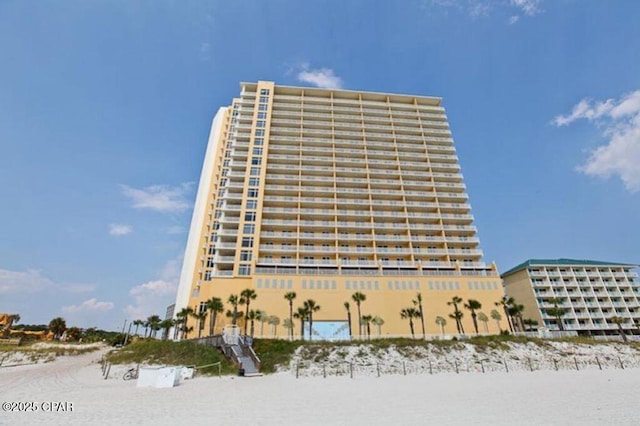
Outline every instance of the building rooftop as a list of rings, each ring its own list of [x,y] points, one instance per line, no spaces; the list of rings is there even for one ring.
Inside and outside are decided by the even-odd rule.
[[[635,267],[639,266],[634,264],[615,262],[610,262],[594,260],[576,259],[561,258],[557,259],[530,259],[510,269],[502,274],[503,278],[505,276],[526,268],[530,266],[612,266]]]

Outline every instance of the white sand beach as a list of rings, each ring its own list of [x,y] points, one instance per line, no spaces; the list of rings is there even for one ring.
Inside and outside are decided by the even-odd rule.
[[[202,423],[207,424],[308,425],[396,424],[497,425],[546,425],[597,424],[638,425],[637,397],[640,393],[640,369],[589,369],[577,371],[518,371],[514,372],[417,374],[349,377],[305,377],[297,379],[289,372],[254,378],[226,377],[203,377],[182,381],[178,387],[165,389],[137,388],[135,381],[121,380],[122,367],[112,370],[111,378],[104,381],[98,361],[105,350],[84,355],[59,357],[55,362],[0,369],[0,398],[2,402],[33,402],[40,407],[36,412],[1,412],[0,424],[14,425],[147,424],[161,425]],[[72,403],[72,412],[44,412],[42,404],[52,402]]]

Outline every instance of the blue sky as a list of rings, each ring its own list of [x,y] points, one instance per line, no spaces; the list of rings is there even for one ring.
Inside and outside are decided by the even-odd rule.
[[[239,93],[239,81],[272,80],[285,85],[325,85],[350,89],[441,96],[447,110],[487,262],[495,259],[501,272],[531,257],[569,257],[640,263],[640,43],[640,1],[435,0],[379,1],[30,1],[0,0],[0,312],[19,312],[26,323],[43,323],[60,314],[69,324],[117,329],[124,321],[161,313],[173,301],[198,178],[213,114]]]

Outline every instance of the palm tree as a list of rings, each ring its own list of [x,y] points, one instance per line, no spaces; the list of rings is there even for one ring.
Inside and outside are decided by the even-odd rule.
[[[180,325],[180,329],[182,332],[182,338],[184,339],[189,331],[190,327],[188,327],[188,318],[194,313],[193,308],[189,307],[185,307],[180,311],[176,314],[177,320],[176,322]]]
[[[444,337],[445,331],[444,333],[444,328],[446,324],[446,320],[445,318],[441,316],[437,316],[435,320],[436,324],[440,326],[441,333]]]
[[[408,319],[410,327],[412,338],[415,338],[413,322],[413,318],[418,318],[420,314],[420,312],[413,307],[408,307],[410,308],[405,308],[401,310],[400,314],[402,319]]]
[[[201,338],[202,332],[204,328],[206,319],[208,313],[207,310],[202,310],[191,315],[197,320],[198,336],[198,338]]]
[[[249,319],[248,318],[249,309],[251,300],[255,300],[257,298],[257,294],[253,289],[247,288],[240,293],[241,297],[241,303],[245,303],[245,318]],[[245,321],[244,328],[244,335],[247,335],[247,321]]]
[[[233,324],[233,320],[235,316],[236,324],[236,326],[239,320],[244,319],[244,312],[235,310],[227,310],[225,314],[226,317],[231,319]],[[240,328],[240,326],[237,327]]]
[[[143,320],[142,325],[144,329],[144,336],[143,336],[146,340],[147,336],[147,332],[149,328],[149,324],[148,320]]]
[[[477,319],[477,315],[476,311],[480,309],[481,309],[482,306],[480,302],[474,299],[469,299],[468,302],[463,306],[471,312],[471,315],[476,335],[477,334],[479,333],[478,328]]]
[[[487,324],[489,317],[488,319],[487,315],[482,312],[479,312],[477,315],[478,322],[479,321],[483,323],[484,332],[487,333],[488,333],[488,324]]]
[[[426,339],[424,316],[421,293],[417,293],[416,299],[412,301],[414,305],[414,306],[418,307],[421,322],[423,339]]]
[[[352,334],[351,325],[352,327],[351,320],[350,305],[348,301],[346,301],[345,303],[344,301],[344,306],[347,312],[348,325],[349,329],[349,333],[350,341],[352,338]]]
[[[547,314],[555,317],[560,331],[564,331],[563,321],[561,317],[565,315],[565,309],[559,306],[563,303],[563,300],[559,298],[550,298],[549,303],[553,304],[553,308],[547,308],[546,311]]]
[[[268,317],[268,324],[272,326],[272,334],[274,338],[277,336],[277,327],[280,323],[280,318],[277,316],[273,315]],[[288,319],[284,321],[288,321]]]
[[[309,337],[311,341],[312,339],[312,335],[313,317],[313,313],[318,311],[320,310],[320,306],[316,304],[315,300],[309,299],[304,302],[304,306],[308,313],[309,329]]]
[[[369,340],[370,338],[370,322],[371,322],[373,318],[372,315],[363,315],[362,318],[363,324],[366,325],[366,334],[368,338]]]
[[[213,336],[215,332],[215,326],[217,319],[217,314],[224,312],[224,306],[221,298],[216,297],[212,297],[212,298],[206,301],[205,305],[209,312],[210,313],[209,318],[209,335]]]
[[[137,335],[139,326],[144,325],[144,321],[139,319],[137,319],[133,321],[133,325],[134,324],[136,328],[135,329],[134,334]]]
[[[152,315],[147,318],[146,324],[147,323],[150,329],[149,333],[149,337],[151,337],[155,338],[157,332],[160,328],[159,324],[160,324],[161,320],[159,316],[157,315]]]
[[[257,310],[256,313],[256,320],[258,320],[261,324],[260,336],[262,337],[263,335],[264,324],[268,321],[269,317],[266,312],[267,311],[261,310]]]
[[[231,294],[233,295],[230,295],[227,301],[233,308],[232,314],[226,316],[230,316],[232,319],[232,325],[237,325],[238,311],[238,305],[240,302],[240,297],[237,295]]]
[[[617,325],[618,327],[619,333],[622,338],[624,342],[628,342],[628,339],[622,327],[622,325],[625,321],[622,317],[616,316],[614,316],[610,318],[610,322]]]
[[[377,334],[379,338],[381,335],[381,328],[384,324],[385,323],[384,319],[377,315],[373,317],[371,321],[376,327],[377,325]]]
[[[49,324],[49,331],[53,333],[54,334],[54,338],[55,340],[59,340],[66,330],[66,321],[61,317],[57,317],[53,319],[52,319]]]
[[[514,324],[518,324],[518,326],[523,332],[525,328],[523,320],[524,305],[520,304],[515,304],[515,303],[508,309],[511,314],[513,318]]]
[[[502,316],[498,311],[494,309],[490,313],[491,318],[496,321],[497,328],[500,332],[501,331],[500,320],[501,322]]]
[[[534,319],[526,319],[523,321],[526,326],[527,326],[527,331],[533,331],[533,327],[538,325],[538,321]]]
[[[289,304],[289,320],[291,327],[289,327],[290,339],[293,340],[293,334],[294,336],[293,327],[293,316],[294,318],[293,309],[293,301],[296,297],[296,293],[294,292],[287,292],[284,296],[285,299],[288,300]]]
[[[161,321],[159,325],[163,331],[162,338],[162,340],[167,340],[169,332],[169,329],[175,324],[173,319],[169,318],[165,319],[166,320]]]
[[[454,307],[454,314],[448,316],[456,321],[456,326],[459,334],[464,334],[464,329],[461,320],[463,316],[463,312],[459,311],[458,304],[462,303],[463,300],[459,296],[454,296],[451,301],[447,302],[447,305]]]
[[[356,303],[358,311],[358,314],[359,332],[358,331],[359,338],[362,334],[362,326],[361,307],[361,303],[365,301],[366,299],[366,295],[360,292],[357,292],[352,295],[352,300]]]
[[[254,310],[250,310],[246,316],[245,329],[248,322],[250,321],[251,325],[250,330],[250,335],[253,340],[254,334],[254,322],[257,318],[257,312]]]
[[[66,330],[66,336],[68,341],[77,341],[81,338],[82,334],[81,330],[77,327],[71,327]]]
[[[506,296],[504,296],[497,302],[495,302],[495,306],[502,307],[503,309],[508,322],[509,330],[511,332],[515,331],[508,311],[509,307],[515,303],[515,302],[514,298]]]
[[[299,307],[295,313],[294,312],[293,317],[300,320],[301,326],[300,331],[301,329],[301,339],[304,340],[304,323],[308,317],[309,314],[305,307]]]
[[[456,326],[459,334],[463,334],[463,332],[461,332],[462,326],[461,321],[464,315],[462,311],[454,311],[454,313],[453,314],[449,314],[449,317],[452,319],[456,322]]]
[[[292,328],[293,330],[293,322],[288,318],[286,318],[283,323],[283,325],[287,330],[287,334],[291,339],[291,337],[293,333]],[[275,337],[275,332],[274,335]]]

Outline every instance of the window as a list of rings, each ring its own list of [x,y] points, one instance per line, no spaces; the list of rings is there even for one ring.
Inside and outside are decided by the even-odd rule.
[[[267,115],[266,112],[260,112],[257,114],[257,118],[261,120],[264,119],[266,119]]]
[[[250,171],[250,175],[255,176],[259,176],[261,172],[260,167],[251,167]]]
[[[263,151],[261,147],[254,147],[252,153],[252,155],[259,156],[263,154]]]
[[[239,275],[244,275],[244,276],[252,274],[251,273],[251,266],[249,265],[240,265],[239,268]]]
[[[260,157],[254,157],[256,158],[252,158],[252,165],[261,165],[261,161],[262,162]]]
[[[253,247],[253,237],[243,237],[242,242],[242,247],[246,247],[249,248]]]
[[[257,146],[262,146],[264,143],[264,138],[255,138],[254,141],[254,145]]]
[[[249,181],[249,186],[259,186],[259,183],[260,179],[258,178],[250,178]]]
[[[253,198],[258,197],[259,193],[259,190],[257,189],[248,189],[247,193],[247,197]]]
[[[265,131],[262,129],[257,129],[255,132],[255,136],[263,136],[265,135]]]
[[[245,221],[248,222],[252,222],[256,220],[256,213],[254,212],[246,212],[244,218]]]
[[[243,250],[242,252],[241,250],[240,259],[242,261],[251,261],[252,259],[252,252]]]
[[[258,120],[256,123],[256,127],[259,128],[264,128],[266,126],[266,122],[263,120]]]
[[[246,234],[253,234],[255,231],[255,225],[251,224],[245,224],[243,228],[243,233]]]
[[[268,96],[270,92],[269,89],[261,89],[260,91],[260,95],[265,96],[263,95],[267,95]]]
[[[258,107],[258,110],[261,111],[267,111],[268,109],[268,105],[264,104],[260,104]]]
[[[257,201],[255,200],[248,200],[246,203],[246,209],[250,210],[258,208],[257,207]]]
[[[259,98],[259,102],[262,103],[267,103],[269,102],[269,98],[266,96],[262,96]]]

